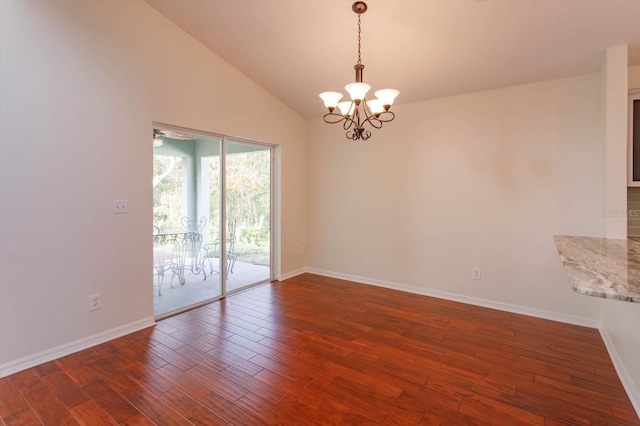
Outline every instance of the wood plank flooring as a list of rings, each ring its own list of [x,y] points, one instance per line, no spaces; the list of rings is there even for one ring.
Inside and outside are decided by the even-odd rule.
[[[156,326],[0,379],[0,417],[5,425],[134,425],[385,424],[495,425],[518,424],[547,425],[640,425],[638,418],[618,378],[597,330],[307,274],[286,281],[260,286],[218,302],[160,321]]]

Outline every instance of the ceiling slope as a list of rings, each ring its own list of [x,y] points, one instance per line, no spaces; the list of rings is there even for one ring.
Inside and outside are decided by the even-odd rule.
[[[573,0],[469,1],[369,0],[369,9],[362,17],[362,62],[365,66],[364,81],[372,85],[373,90],[390,87],[400,90],[399,104],[599,71],[606,47],[630,43],[630,64],[640,65],[640,0]],[[325,111],[317,93],[328,90],[343,91],[344,85],[354,80],[353,66],[357,60],[357,17],[351,10],[352,0],[145,0],[154,8],[304,117],[309,118],[320,117]]]

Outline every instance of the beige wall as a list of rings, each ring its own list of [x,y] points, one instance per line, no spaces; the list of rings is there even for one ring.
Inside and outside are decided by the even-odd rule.
[[[636,303],[632,303],[603,299],[601,317],[601,333],[605,336],[609,353],[614,361],[617,371],[638,414],[640,417],[640,331],[637,326],[640,322],[640,306]]]
[[[640,88],[640,66],[634,66],[628,68],[628,85],[629,89],[631,89]]]
[[[604,299],[602,302],[600,318],[601,324],[600,328],[619,375],[636,410],[640,414],[640,327],[640,305],[636,303],[628,303]],[[625,143],[623,147],[616,141],[612,141],[613,150],[618,150],[613,154],[618,157],[622,156],[625,160],[617,165],[619,169],[626,170],[626,127],[628,114],[627,107],[627,91],[632,88],[640,87],[640,67],[627,67],[626,46],[622,46],[608,49],[607,61],[610,71],[626,78],[620,78],[610,82],[611,88],[607,88],[608,92],[617,93],[616,106],[611,120],[625,124],[620,124],[625,131]],[[609,183],[613,182],[619,186],[624,184],[620,183],[616,173]],[[605,143],[610,146],[610,140],[606,138]],[[636,191],[630,188],[630,195]],[[623,84],[628,80],[628,85]],[[633,197],[628,200],[633,202]],[[625,104],[623,107],[617,104]],[[635,223],[631,220],[630,225]],[[635,205],[630,204],[629,208]]]
[[[282,244],[281,273],[302,268],[306,263],[298,248],[306,243],[306,121],[141,1],[93,2],[0,1],[0,88],[1,128],[0,191],[0,367],[7,363],[152,317],[152,261],[150,233],[152,225],[152,121],[259,140],[279,144],[282,161]],[[112,199],[129,199],[129,215],[115,215],[111,212]],[[89,294],[102,293],[102,310],[89,312]]]
[[[603,148],[603,179],[602,183],[604,203],[603,209],[607,212],[625,212],[627,205],[627,111],[628,75],[628,49],[626,44],[607,48],[602,69],[603,82],[604,116],[605,130]],[[627,218],[625,214],[604,214],[605,236],[609,238],[627,238]]]
[[[398,117],[365,142],[347,142],[339,126],[332,126],[315,119],[310,124],[309,149],[309,266],[319,270],[453,294],[595,320],[598,314],[599,300],[572,293],[551,238],[555,234],[603,236],[601,192],[602,155],[601,76],[594,74],[394,107]],[[471,280],[471,266],[482,267],[482,281]]]

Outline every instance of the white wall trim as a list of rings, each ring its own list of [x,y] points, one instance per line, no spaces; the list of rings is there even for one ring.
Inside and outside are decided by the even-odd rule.
[[[153,317],[149,317],[144,319],[131,323],[91,336],[68,343],[6,363],[0,364],[0,378],[13,374],[18,372],[62,357],[94,346],[136,331],[155,325],[155,321]]]
[[[438,291],[368,278],[318,269],[312,268],[307,268],[307,272],[328,277],[342,279],[375,286],[398,290],[411,293],[424,295],[447,300],[495,309],[520,314],[576,325],[592,328],[599,328],[599,320],[595,319],[570,315],[511,304],[445,292]]]
[[[283,281],[308,272],[306,267],[303,267],[280,275],[276,277],[278,281]]]
[[[640,391],[636,386],[631,376],[625,366],[620,356],[617,351],[616,346],[604,327],[601,324],[599,331],[604,342],[615,369],[629,398],[639,417],[640,417]]]

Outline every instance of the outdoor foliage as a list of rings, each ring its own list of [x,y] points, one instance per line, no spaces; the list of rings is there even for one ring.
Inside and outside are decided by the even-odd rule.
[[[226,157],[227,173],[226,177],[227,189],[227,220],[236,220],[236,252],[249,262],[256,264],[269,264],[270,237],[270,150],[255,151],[230,154]],[[179,227],[181,218],[186,210],[186,196],[183,192],[183,159],[179,157],[154,156],[154,224],[162,229]],[[208,219],[209,241],[217,240],[220,227],[220,158],[216,156],[208,157],[209,171],[209,215]]]
[[[269,151],[260,151],[232,154],[227,157],[227,220],[236,220],[236,239],[237,247],[248,246],[259,246],[269,249],[270,233],[270,162]],[[220,183],[220,163],[218,157],[212,157],[210,161],[210,217],[218,219],[219,215]],[[218,229],[219,223],[216,223],[214,229]]]
[[[260,245],[269,243],[270,223],[270,170],[269,151],[265,150],[231,155],[227,157],[227,219],[236,220],[237,224],[238,241],[242,243]]]
[[[180,227],[180,219],[183,215],[183,202],[184,198],[183,189],[183,158],[179,157],[158,156],[154,156],[153,171],[153,220],[154,225],[161,229],[168,229]]]

